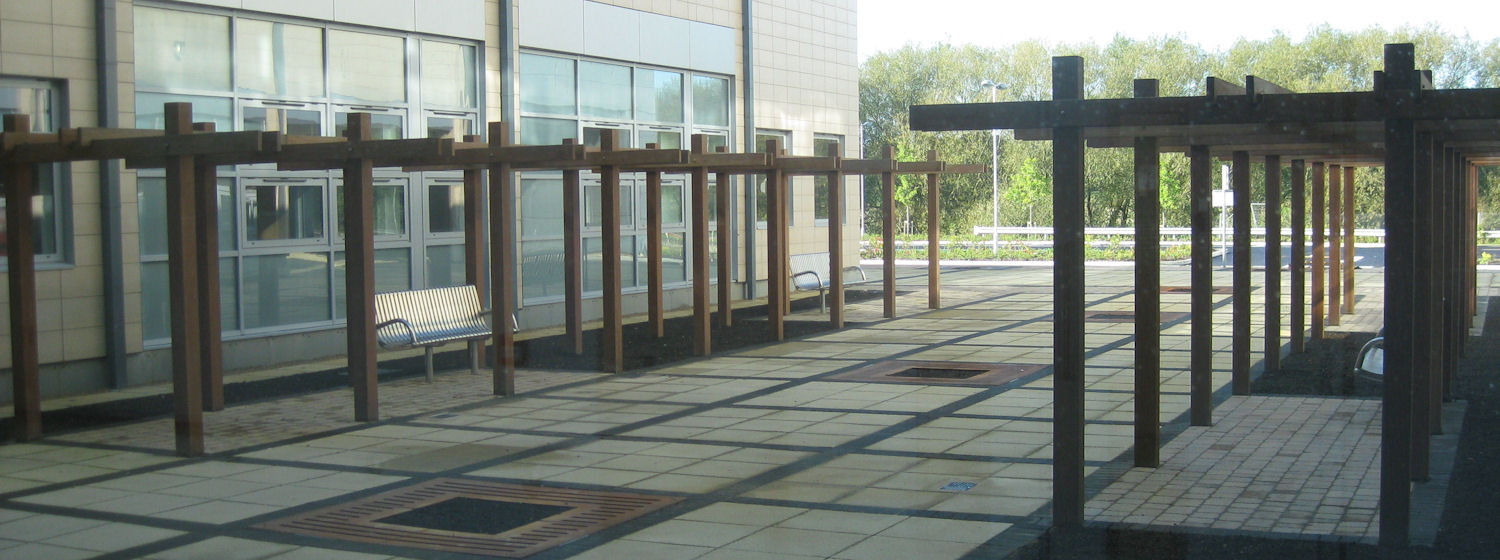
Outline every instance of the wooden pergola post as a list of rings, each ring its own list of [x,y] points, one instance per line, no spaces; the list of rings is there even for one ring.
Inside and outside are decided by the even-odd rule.
[[[201,360],[198,284],[196,196],[194,156],[173,155],[166,159],[166,180],[172,352],[175,449],[178,456],[193,457],[204,454]],[[167,103],[164,108],[166,136],[192,135],[192,111],[190,103]],[[29,240],[12,240],[12,246]],[[9,200],[30,200],[30,196]]]
[[[1354,280],[1356,255],[1355,232],[1355,184],[1354,180],[1355,168],[1351,166],[1346,166],[1342,169],[1344,174],[1343,185],[1343,238],[1344,242],[1343,281],[1344,296],[1343,301],[1343,313],[1352,315],[1355,311],[1355,284]]]
[[[691,175],[691,220],[693,316],[694,355],[705,356],[711,354],[711,317],[710,286],[711,280],[709,266],[709,241],[708,168],[701,166],[693,168]],[[695,154],[707,154],[707,136],[695,133],[691,138],[691,151]]]
[[[894,162],[891,167],[881,173],[882,188],[881,193],[882,225],[882,247],[883,317],[893,319],[895,312],[895,232],[894,197],[895,183]],[[894,146],[886,146],[883,150],[883,158],[893,163],[896,159]]]
[[[1306,340],[1305,336],[1306,318],[1306,173],[1305,159],[1293,159],[1291,165],[1292,191],[1291,206],[1292,246],[1289,265],[1290,271],[1290,292],[1291,351],[1296,354],[1306,350]]]
[[[1435,294],[1442,284],[1434,280],[1438,277],[1436,252],[1441,250],[1433,208],[1439,188],[1443,185],[1436,159],[1441,149],[1434,151],[1434,139],[1431,133],[1420,132],[1415,135],[1414,169],[1413,240],[1416,250],[1413,256],[1414,276],[1413,295],[1415,312],[1412,318],[1415,353],[1413,357],[1412,384],[1412,480],[1422,481],[1429,477],[1429,435],[1432,430],[1432,418],[1430,409],[1431,378],[1441,362],[1442,336],[1437,332],[1441,327],[1441,314],[1431,312],[1441,304]]]
[[[1328,283],[1327,294],[1328,300],[1326,326],[1339,326],[1341,321],[1342,303],[1341,277],[1343,259],[1341,239],[1342,207],[1342,167],[1338,165],[1330,165],[1328,169],[1328,202],[1327,225],[1329,234],[1328,239]]]
[[[930,309],[941,309],[940,278],[940,237],[941,233],[940,222],[941,213],[940,202],[940,187],[939,176],[936,172],[927,174],[928,250],[928,305]],[[938,150],[928,150],[927,157],[928,162],[938,162]]]
[[[829,270],[830,279],[828,291],[828,300],[829,318],[832,328],[839,329],[844,327],[844,309],[845,297],[844,288],[843,233],[845,210],[843,200],[843,174],[836,170],[828,174],[828,232]],[[842,143],[835,143],[832,149],[834,154],[843,154]]]
[[[198,227],[197,258],[199,269],[197,284],[199,299],[199,316],[201,373],[202,403],[205,411],[218,411],[225,407],[223,388],[221,308],[220,304],[217,166],[199,161],[195,165],[195,182],[199,191],[194,209]],[[193,131],[203,133],[215,133],[215,125],[211,121],[193,124]]]
[[[1084,259],[1084,188],[1085,148],[1082,127],[1053,127],[1054,285],[1054,382],[1053,527],[1073,529],[1082,527],[1084,510],[1084,400],[1085,396]],[[1084,99],[1083,58],[1075,56],[1053,58],[1053,99],[1058,100]]]
[[[1135,440],[1134,466],[1153,468],[1160,466],[1160,385],[1161,381],[1160,364],[1160,170],[1158,142],[1155,137],[1138,137],[1134,139],[1135,233],[1135,313],[1134,432]],[[1158,80],[1137,78],[1134,82],[1134,94],[1138,99],[1158,96]]]
[[[616,165],[605,165],[600,168],[601,187],[602,255],[603,324],[601,332],[600,369],[605,372],[622,373],[624,369],[623,349],[622,270],[621,228],[620,209],[620,168]],[[617,151],[620,146],[616,130],[603,128],[600,139],[600,151],[605,152]]]
[[[484,182],[482,169],[467,166],[463,171],[463,202],[464,236],[465,282],[474,286],[481,299],[487,294],[487,285],[485,281],[484,234]],[[468,345],[472,362],[476,368],[483,363],[485,341],[470,341]],[[482,142],[482,137],[478,135],[466,135],[463,141],[475,143]]]
[[[1249,157],[1248,151],[1238,150],[1233,152],[1231,178],[1234,196],[1233,207],[1233,238],[1234,252],[1232,278],[1233,292],[1232,333],[1232,392],[1237,395],[1248,395],[1251,391],[1250,383],[1251,325],[1250,285],[1252,276],[1251,261],[1250,216],[1251,208]]]
[[[1279,369],[1281,354],[1281,213],[1281,165],[1279,156],[1267,155],[1264,162],[1266,211],[1265,223],[1266,251],[1265,264],[1266,272],[1264,301],[1265,317],[1265,371],[1271,372]]]
[[[716,215],[718,223],[716,238],[718,253],[717,269],[718,283],[717,304],[720,322],[723,327],[732,326],[733,306],[732,302],[733,266],[735,262],[732,245],[734,232],[731,207],[732,197],[730,173],[719,171],[716,175],[715,194]],[[727,147],[720,146],[719,152],[727,152]]]
[[[379,420],[375,324],[373,234],[373,164],[368,158],[349,159],[343,167],[345,231],[346,295],[348,370],[354,388],[356,421],[369,422]],[[352,144],[371,140],[371,121],[369,113],[349,113],[346,138]]]
[[[564,250],[565,332],[575,355],[581,355],[584,351],[583,306],[583,259],[582,236],[583,220],[582,215],[580,170],[572,168],[562,170],[564,238]],[[564,145],[576,145],[576,139],[564,139]]]
[[[783,222],[784,172],[774,165],[767,169],[765,181],[767,192],[767,230],[767,268],[768,274],[767,315],[771,338],[778,341],[785,339],[784,322],[786,310],[784,301],[788,279],[787,262],[783,256],[785,240],[781,234],[785,227]],[[767,143],[766,151],[771,154],[780,155],[780,140],[770,139]]]
[[[495,357],[492,372],[492,391],[494,395],[506,396],[515,395],[515,368],[514,325],[512,319],[516,306],[515,282],[516,246],[515,224],[511,210],[517,199],[515,189],[512,165],[504,160],[492,162],[489,167],[489,212],[491,264],[490,278],[492,335]],[[491,122],[488,127],[489,147],[501,148],[510,145],[511,128],[508,122]]]
[[[1412,371],[1414,354],[1413,291],[1415,280],[1415,252],[1413,219],[1416,143],[1414,122],[1410,119],[1391,118],[1384,120],[1385,170],[1385,206],[1387,231],[1385,297],[1385,373],[1381,428],[1382,448],[1380,471],[1379,540],[1383,546],[1404,547],[1409,544],[1412,464],[1411,455]],[[1412,44],[1385,46],[1385,92],[1417,91],[1421,86],[1415,70]]]
[[[647,220],[647,287],[648,329],[654,338],[662,338],[665,334],[663,296],[662,241],[661,171],[647,171],[645,175]],[[645,148],[653,150],[659,148],[656,143],[648,143]]]
[[[1324,191],[1325,169],[1323,162],[1314,162],[1312,170],[1312,216],[1311,220],[1312,238],[1312,252],[1311,339],[1320,340],[1324,338],[1325,311],[1325,290],[1324,277],[1326,268],[1324,254],[1325,250],[1324,241],[1326,232],[1324,228],[1325,214],[1325,195]]]
[[[1213,251],[1212,162],[1208,146],[1195,145],[1190,147],[1191,246],[1190,409],[1191,424],[1195,426],[1212,426],[1213,360]]]
[[[19,163],[4,166],[4,175],[6,199],[5,222],[11,353],[11,368],[14,415],[14,439],[20,443],[38,440],[42,436],[35,263],[35,226],[30,202],[35,190],[36,173],[34,164]],[[4,132],[9,133],[29,133],[31,126],[29,116],[20,114],[9,114],[3,116]]]

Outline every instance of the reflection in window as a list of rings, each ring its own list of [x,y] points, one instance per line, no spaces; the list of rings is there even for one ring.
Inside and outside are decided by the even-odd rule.
[[[462,140],[464,136],[472,134],[472,119],[465,117],[433,116],[428,116],[426,138],[450,138],[457,141]]]
[[[404,236],[406,232],[405,185],[385,183],[373,185],[374,236],[381,237]],[[336,211],[339,236],[345,236],[345,222],[344,185],[337,185],[336,190]]]
[[[374,249],[372,258],[375,293],[410,290],[411,286],[411,273],[410,250],[406,248]],[[334,317],[341,319],[347,317],[347,268],[346,253],[342,251],[335,252],[333,285],[334,295]]]
[[[620,119],[631,119],[631,72],[629,67],[585,61],[579,63],[579,86],[581,102],[581,112],[582,116]]]
[[[138,6],[134,9],[135,67],[136,87],[153,88],[227,91],[230,86],[230,44],[229,21],[228,17]]]
[[[244,204],[247,241],[261,241],[315,239],[324,237],[324,213],[322,188],[316,185],[272,184],[268,185],[248,185],[244,190]]]
[[[430,105],[465,107],[476,107],[477,83],[475,67],[475,50],[473,46],[422,40],[421,45],[421,75],[423,102]]]
[[[554,145],[561,144],[564,139],[576,139],[578,135],[576,122],[569,120],[525,117],[521,119],[520,143],[524,145]]]
[[[760,130],[756,135],[756,153],[767,153],[768,141],[775,140],[780,143],[780,150],[785,151],[788,147],[790,136],[790,132]],[[755,177],[756,189],[756,209],[757,221],[764,223],[767,219],[767,205],[766,175],[758,173]]]
[[[656,143],[660,149],[682,149],[682,135],[681,131],[659,130],[644,128],[639,132],[640,138],[640,144],[644,146],[651,143]]]
[[[685,232],[664,232],[662,236],[662,266],[664,283],[680,283],[686,280],[687,259],[686,250],[687,245]]]
[[[169,339],[171,334],[169,264],[166,260],[141,263],[141,284],[142,338],[147,341]],[[230,331],[238,329],[239,316],[236,261],[232,257],[219,259],[221,330]]]
[[[438,183],[429,185],[428,190],[428,231],[432,233],[461,233],[465,230],[464,217],[464,208],[465,198],[463,185],[456,183]]]
[[[522,53],[519,59],[521,108],[524,112],[570,115],[576,115],[576,93],[574,73],[574,61],[566,59]]]
[[[329,81],[330,93],[333,98],[379,103],[398,103],[406,101],[405,57],[404,39],[400,37],[336,30],[328,30]]]
[[[564,295],[565,279],[564,252],[564,242],[560,240],[543,240],[541,241],[528,241],[521,244],[521,273],[524,299],[560,296]]]
[[[330,289],[329,253],[313,253],[305,252],[262,256],[248,256],[243,259],[242,296],[244,327],[248,329],[305,323],[330,320]]]
[[[814,175],[814,211],[816,220],[829,220],[829,205],[830,177],[825,174]],[[814,155],[828,157],[841,155],[842,136],[826,135],[819,135],[814,138]]]
[[[682,74],[648,69],[636,69],[635,102],[636,116],[637,120],[680,123],[684,120]]]
[[[583,128],[583,141],[586,146],[595,147],[602,147],[601,135],[601,131],[608,129],[618,130],[617,136],[618,148],[629,148],[633,146],[630,130],[626,129],[610,127],[602,127],[585,125]]]
[[[145,256],[164,255],[168,252],[165,179],[160,177],[142,177],[137,180],[137,193],[139,224],[139,237],[140,254]],[[230,251],[236,247],[233,196],[233,179],[221,177],[218,181],[217,196],[218,209],[217,216],[218,247],[222,251]]]
[[[563,234],[563,194],[562,181],[558,179],[523,179],[521,185],[521,235],[525,237],[538,236],[559,236]]]
[[[729,91],[727,79],[709,77],[705,76],[693,76],[693,119],[696,125],[728,126],[729,102]]]
[[[162,130],[165,126],[164,104],[170,102],[188,102],[192,104],[192,122],[211,122],[215,124],[216,130],[221,132],[234,130],[232,103],[229,98],[137,92],[135,96],[135,128]]]
[[[239,92],[301,97],[320,97],[324,94],[323,33],[319,28],[276,22],[241,19],[237,23],[237,33],[235,39],[235,65],[237,76],[236,86]]]
[[[602,227],[601,212],[602,201],[600,198],[601,188],[599,184],[593,184],[585,187],[585,227]],[[622,227],[634,226],[634,185],[628,181],[622,181],[619,188],[620,192],[620,209],[619,214]]]
[[[400,114],[381,114],[371,114],[371,140],[386,140],[403,138],[403,120]],[[345,137],[348,127],[348,112],[335,112],[335,129],[334,136]]]
[[[54,260],[60,257],[59,241],[61,234],[58,217],[59,210],[57,202],[62,168],[61,164],[34,166],[36,173],[33,193],[29,202],[32,212],[34,240],[33,251],[38,260]],[[25,80],[8,83],[0,80],[0,114],[20,114],[29,116],[32,132],[49,132],[54,130],[58,124],[54,118],[59,113],[52,87],[46,82]],[[5,220],[3,213],[6,206],[3,178],[0,178],[0,258],[8,254],[3,235]]]
[[[426,287],[442,287],[467,284],[465,262],[464,245],[443,245],[427,246],[426,251]]]
[[[305,109],[291,109],[275,107],[245,107],[243,111],[242,130],[251,131],[270,131],[281,132],[291,135],[299,135],[318,136],[322,135],[320,111]]]
[[[683,184],[679,183],[666,183],[661,186],[661,198],[659,202],[661,206],[663,224],[680,224],[684,222],[683,212],[684,208]]]

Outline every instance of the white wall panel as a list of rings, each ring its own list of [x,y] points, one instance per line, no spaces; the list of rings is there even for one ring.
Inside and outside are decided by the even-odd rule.
[[[592,56],[630,61],[640,60],[640,36],[639,29],[641,12],[634,10],[591,2],[585,2],[584,7],[584,54]]]
[[[518,17],[520,26],[518,41],[521,46],[576,53],[584,50],[583,24],[584,16],[584,0],[521,0]]]

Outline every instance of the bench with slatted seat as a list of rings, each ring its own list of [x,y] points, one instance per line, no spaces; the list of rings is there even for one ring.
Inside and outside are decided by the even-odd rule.
[[[433,348],[450,342],[461,341],[469,342],[472,371],[477,374],[480,363],[478,350],[483,345],[475,343],[492,335],[490,310],[482,308],[477,289],[473,284],[447,287],[382,293],[374,294],[377,320],[376,335],[381,348],[423,347],[425,351],[426,378],[430,382],[433,377]],[[516,322],[512,316],[513,330]]]
[[[811,290],[815,289],[819,291],[820,310],[826,310],[826,291],[831,282],[829,254],[825,252],[790,255],[789,262],[793,286],[798,290]],[[844,266],[844,285],[850,285],[869,281],[861,266]],[[854,280],[855,272],[859,276],[858,280]]]

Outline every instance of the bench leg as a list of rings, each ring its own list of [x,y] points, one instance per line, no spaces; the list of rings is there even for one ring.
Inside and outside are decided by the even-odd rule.
[[[433,346],[424,346],[425,356],[425,361],[426,381],[430,384],[433,380]]]
[[[469,341],[468,343],[471,361],[471,375],[478,375],[479,371],[481,355],[480,349],[483,345],[476,341]]]
[[[826,295],[827,289],[820,287],[819,290],[820,312],[823,313],[827,313],[827,304]]]

